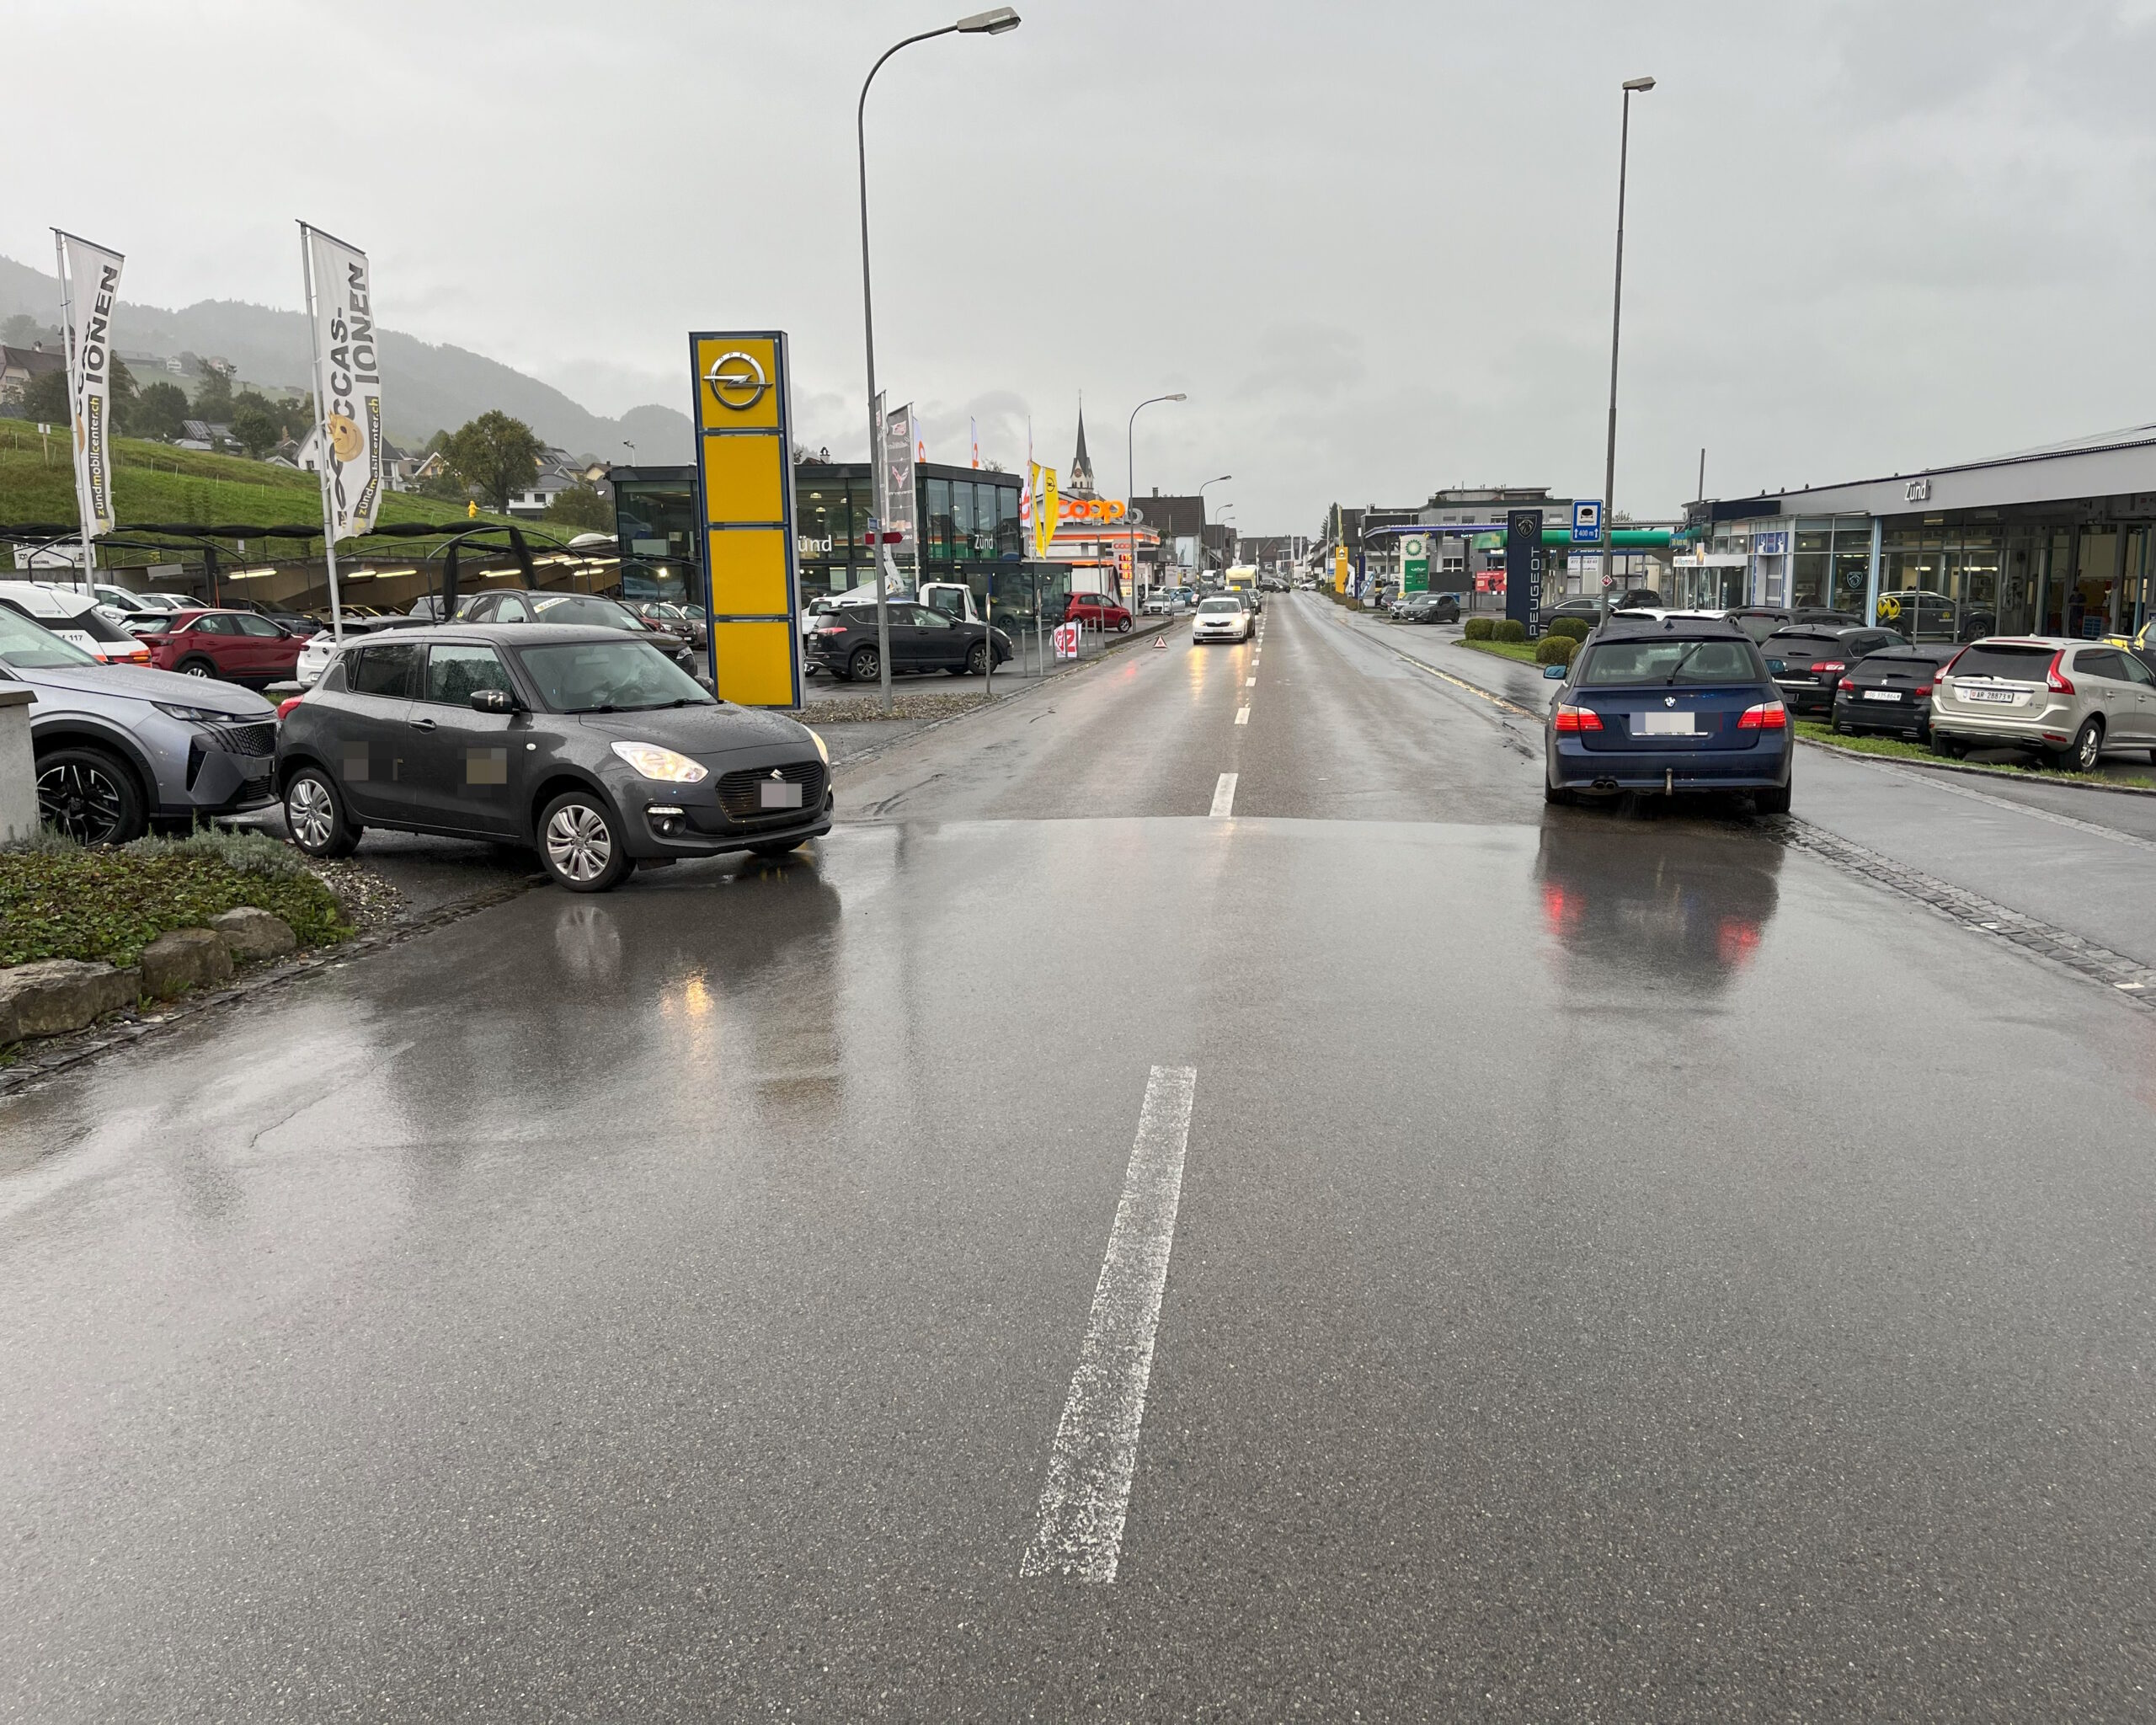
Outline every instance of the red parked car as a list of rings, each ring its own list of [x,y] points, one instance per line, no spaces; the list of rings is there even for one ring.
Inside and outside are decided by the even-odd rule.
[[[168,622],[160,618],[158,628],[142,628],[138,638],[148,649],[155,668],[245,684],[264,684],[292,678],[303,642],[264,617],[244,611],[195,609],[172,613]]]
[[[1096,593],[1075,593],[1070,596],[1064,620],[1119,633],[1129,633],[1133,627],[1133,616],[1126,607],[1108,596]]]

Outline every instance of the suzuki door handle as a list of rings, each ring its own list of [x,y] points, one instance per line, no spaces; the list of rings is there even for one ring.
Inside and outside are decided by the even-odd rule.
[[[424,731],[432,731],[437,728],[437,722],[430,718],[419,718],[410,722],[413,729]]]

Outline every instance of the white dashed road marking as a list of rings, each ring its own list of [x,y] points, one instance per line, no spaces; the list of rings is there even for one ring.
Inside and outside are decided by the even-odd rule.
[[[1246,680],[1246,686],[1255,686],[1257,680],[1255,676],[1251,676]]]
[[[1249,720],[1251,708],[1247,705],[1239,708],[1235,721],[1237,725],[1246,725]]]
[[[1122,1197],[1112,1228],[1081,1351],[1054,1444],[1037,1530],[1021,1562],[1022,1577],[1064,1576],[1108,1584],[1116,1578],[1179,1200],[1194,1094],[1195,1069],[1155,1067],[1150,1071]]]
[[[1239,775],[1235,772],[1223,772],[1219,777],[1209,813],[1212,818],[1227,818],[1232,815],[1234,797]]]

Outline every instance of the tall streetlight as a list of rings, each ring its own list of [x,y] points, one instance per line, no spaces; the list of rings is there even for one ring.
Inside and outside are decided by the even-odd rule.
[[[1198,494],[1201,501],[1201,530],[1204,524],[1203,502],[1205,491],[1212,483],[1230,482],[1234,478],[1231,474],[1215,477],[1204,482],[1201,484]],[[1200,573],[1202,577],[1203,571],[1203,537],[1201,532],[1200,560]]]
[[[868,457],[872,483],[872,531],[884,531],[886,514],[879,418],[875,375],[865,141],[865,104],[871,83],[885,62],[905,46],[953,34],[1001,35],[1019,27],[1020,15],[1007,5],[964,17],[951,24],[910,36],[894,44],[877,60],[862,83],[857,115],[869,439]],[[881,692],[884,712],[890,713],[893,703],[888,593],[882,570],[880,544],[871,542],[871,559],[875,578]]]
[[[1187,399],[1186,393],[1177,393],[1145,400],[1134,408],[1127,422],[1127,496],[1129,499],[1126,512],[1130,563],[1130,602],[1134,618],[1139,601],[1135,537],[1137,501],[1134,486],[1134,422],[1138,414],[1145,407],[1164,402],[1182,402]]]
[[[1612,522],[1614,515],[1614,475],[1617,424],[1617,395],[1624,237],[1624,223],[1629,136],[1629,109],[1631,95],[1653,90],[1657,81],[1652,77],[1641,77],[1623,82],[1623,113],[1620,136],[1620,163],[1613,309],[1612,353],[1599,565],[1603,579],[1599,611],[1601,621],[1608,621],[1614,579]]]

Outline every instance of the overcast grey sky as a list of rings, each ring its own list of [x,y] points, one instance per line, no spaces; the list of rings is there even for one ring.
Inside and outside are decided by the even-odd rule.
[[[869,104],[880,377],[925,411],[932,457],[963,461],[967,415],[979,416],[985,456],[1019,462],[1029,413],[1041,458],[1065,466],[1080,390],[1104,486],[1123,487],[1125,414],[1145,394],[1188,392],[1139,420],[1137,487],[1183,490],[1225,471],[1245,531],[1314,530],[1327,503],[1409,502],[1445,483],[1508,481],[1589,495],[1600,489],[1620,80],[1652,72],[1661,88],[1635,103],[1618,507],[1667,514],[1690,496],[1703,443],[1710,494],[1900,470],[2155,419],[2156,0],[1449,3],[1449,0],[1020,0],[1021,30],[910,48],[883,72]],[[852,130],[859,81],[882,46],[980,0],[427,0],[328,6],[296,0],[74,0],[10,11],[13,82],[0,252],[49,269],[53,222],[126,251],[128,291],[164,306],[215,296],[298,305],[297,216],[368,248],[385,323],[536,372],[600,412],[686,398],[685,330],[781,326],[792,334],[803,435],[848,454],[865,442]]]

